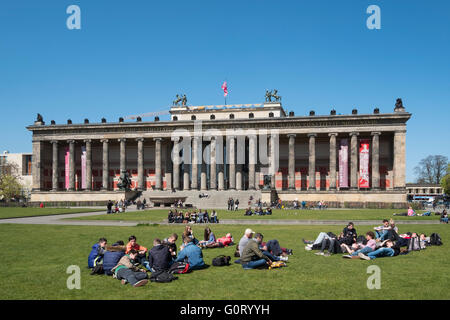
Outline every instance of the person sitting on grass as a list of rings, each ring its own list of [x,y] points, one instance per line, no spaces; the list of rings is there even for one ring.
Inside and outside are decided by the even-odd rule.
[[[250,207],[247,209],[246,210],[244,216],[249,216],[253,215],[253,213]]]
[[[391,228],[388,220],[386,219],[383,220],[383,225],[376,227],[374,227],[374,229],[376,233],[376,239],[379,239],[379,241],[384,241],[386,238],[388,234],[388,230],[392,229]]]
[[[188,223],[190,219],[190,215],[188,211],[187,210],[184,214],[183,223]]]
[[[204,240],[199,241],[198,245],[201,247],[205,247],[216,242],[216,239],[214,234],[209,227],[206,227],[204,231]]]
[[[273,261],[288,261],[288,259],[287,255],[292,254],[292,250],[288,249],[283,250],[280,245],[277,239],[273,239],[266,242],[267,243],[261,242],[260,248],[266,256],[267,256]]]
[[[267,207],[265,211],[265,214],[268,215],[272,215],[272,209],[269,207]]]
[[[357,244],[355,243],[351,249],[348,245],[344,244],[343,245],[348,250],[346,251],[350,253],[350,255],[344,255],[343,258],[350,258],[357,257],[360,252],[364,254],[366,254],[370,252],[375,251],[376,247],[375,235],[372,231],[368,231],[370,232],[367,232],[365,237],[367,241],[366,245],[362,244]]]
[[[180,249],[181,251],[184,247],[185,238],[190,238],[194,244],[195,245],[197,245],[199,242],[195,237],[192,229],[190,225],[187,225],[182,235],[182,239],[183,243],[180,247]]]
[[[240,240],[238,246],[238,250],[240,254],[241,252],[242,254],[243,250],[251,238],[253,237],[254,231],[248,228],[249,229],[246,229],[243,236]]]
[[[163,245],[160,239],[156,238],[153,242],[153,248],[149,252],[149,264],[151,272],[160,271],[165,271],[169,270],[169,268],[173,260],[171,253],[168,246]]]
[[[104,254],[103,261],[103,270],[105,275],[107,275],[112,276],[113,274],[111,271],[112,268],[117,265],[120,260],[125,254],[126,246],[125,246],[123,241],[120,240],[116,242],[111,246],[108,245]]]
[[[174,262],[187,262],[189,265],[189,270],[196,270],[205,268],[206,266],[203,259],[202,250],[198,246],[194,244],[193,240],[189,237],[184,237],[184,247],[180,252]]]
[[[246,245],[241,252],[241,257],[240,262],[244,270],[246,270],[270,266],[272,262],[269,257],[268,257],[261,251],[259,247],[261,243],[263,238],[262,234],[258,233],[255,235],[255,239],[250,239]]]
[[[94,268],[101,261],[106,250],[107,240],[104,238],[100,238],[98,242],[92,246],[92,249],[88,257],[88,267],[90,268]]]
[[[117,265],[111,270],[114,277],[121,281],[122,284],[130,283],[134,287],[139,287],[144,285],[148,282],[147,277],[147,273],[145,269],[141,269],[136,267],[134,263],[138,256],[138,251],[131,249],[128,253],[122,257]]]
[[[381,247],[374,251],[365,254],[361,252],[357,255],[362,259],[367,260],[371,260],[382,257],[390,257],[397,256],[400,252],[400,247],[393,242],[393,241],[389,239],[382,242]]]
[[[137,262],[142,265],[148,270],[150,270],[150,267],[148,261],[146,257],[148,249],[147,248],[140,245],[136,243],[136,237],[133,235],[129,237],[129,241],[126,246],[126,250],[125,253],[127,254],[133,249],[138,252]]]
[[[408,216],[415,216],[416,214],[414,210],[413,210],[411,206],[409,206],[408,212]]]
[[[441,223],[445,223],[448,224],[448,215],[446,209],[445,211],[445,207],[442,212],[440,217],[440,221]]]
[[[211,221],[209,222],[214,223],[218,223],[217,212],[214,210],[212,210],[211,217],[210,216],[211,220],[210,218]]]

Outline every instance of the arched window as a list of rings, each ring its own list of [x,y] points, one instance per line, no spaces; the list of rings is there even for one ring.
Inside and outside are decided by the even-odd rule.
[[[191,118],[191,120],[196,120],[196,116],[194,115],[192,115]]]
[[[173,116],[173,121],[177,121],[178,119],[178,117],[177,116]]]
[[[213,113],[211,116],[210,114],[210,119],[213,120],[215,119],[215,115]]]
[[[249,118],[254,118],[254,114],[253,113],[249,113]]]
[[[269,115],[270,118],[274,117],[274,113],[272,112],[270,112]]]
[[[229,117],[229,119],[234,119],[235,118],[234,114],[230,114]]]

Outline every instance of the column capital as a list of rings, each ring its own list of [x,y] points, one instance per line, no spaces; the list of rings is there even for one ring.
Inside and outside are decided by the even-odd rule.
[[[330,133],[328,133],[329,138],[330,137],[334,136],[338,136],[338,133],[334,132]]]
[[[75,140],[71,139],[66,141],[68,142],[66,143],[73,144],[75,143]]]
[[[373,136],[377,135],[381,135],[381,132],[371,132],[372,137]]]
[[[350,132],[349,135],[352,136],[358,136],[359,134],[359,132]]]
[[[144,140],[145,139],[141,137],[139,138],[134,139],[138,142],[143,142]]]
[[[290,133],[286,135],[288,136],[287,137],[291,138],[291,137],[295,138],[296,136],[296,134],[294,133]]]
[[[162,141],[162,138],[160,137],[157,137],[153,138],[153,141]]]
[[[57,140],[51,140],[50,143],[53,144],[57,144],[60,142]]]
[[[119,138],[118,141],[121,142],[126,142],[126,138]]]
[[[84,139],[83,142],[87,143],[91,143],[92,141],[92,139]]]
[[[310,137],[317,137],[317,134],[315,133],[308,133],[307,136]]]
[[[229,135],[228,134],[227,139],[231,139],[229,140],[233,139],[236,139],[236,135]]]
[[[394,132],[395,134],[399,134],[406,133],[406,129],[402,129],[400,130],[395,130]]]
[[[108,143],[109,141],[109,139],[101,139],[100,142],[105,143],[105,142]]]
[[[171,137],[171,140],[175,142],[178,142],[182,139],[179,137]]]

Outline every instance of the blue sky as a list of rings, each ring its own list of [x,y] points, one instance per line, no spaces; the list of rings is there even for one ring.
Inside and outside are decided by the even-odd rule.
[[[224,104],[221,85],[226,79],[230,88],[227,103],[262,103],[266,89],[278,88],[285,109],[306,116],[312,109],[318,114],[328,114],[333,107],[338,113],[349,114],[354,107],[361,113],[371,113],[376,106],[383,112],[392,112],[396,98],[402,97],[406,110],[414,114],[408,123],[407,144],[407,182],[414,181],[413,168],[428,155],[440,154],[450,157],[449,129],[450,107],[450,1],[380,0],[312,1],[213,0],[171,1],[135,0],[124,1],[82,0],[42,0],[38,1],[2,0],[0,4],[0,107],[2,113],[0,131],[0,151],[31,152],[31,134],[24,128],[34,121],[38,112],[49,122],[65,123],[69,117],[75,123],[81,123],[85,117],[97,123],[103,117],[115,122],[121,116],[167,110],[176,93],[186,93],[190,105]],[[370,30],[366,27],[367,7],[374,4],[381,8],[381,30]],[[69,30],[66,25],[68,6],[73,4],[81,7],[81,30]]]

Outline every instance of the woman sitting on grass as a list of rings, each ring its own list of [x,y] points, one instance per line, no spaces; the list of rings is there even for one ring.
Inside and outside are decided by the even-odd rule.
[[[199,243],[198,239],[195,238],[193,231],[190,225],[187,225],[182,235],[183,244],[180,246],[180,250],[182,250],[184,247],[184,240],[185,238],[189,238],[192,240],[193,244],[197,245]]]
[[[358,257],[358,254],[361,253],[366,254],[375,250],[376,248],[375,234],[371,231],[367,232],[365,237],[366,237],[367,242],[365,245],[361,243],[361,244],[356,243],[352,245],[352,249],[346,244],[342,244],[350,254],[351,255],[344,255],[343,258],[349,258]]]
[[[204,240],[199,241],[198,245],[201,247],[205,247],[216,242],[216,239],[214,234],[209,227],[206,227],[204,231]]]

